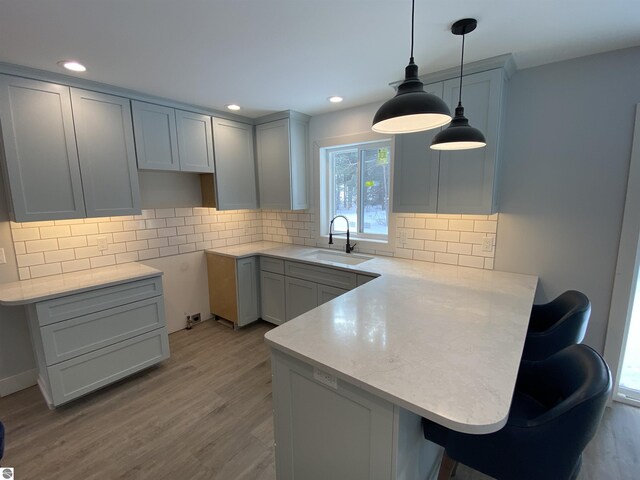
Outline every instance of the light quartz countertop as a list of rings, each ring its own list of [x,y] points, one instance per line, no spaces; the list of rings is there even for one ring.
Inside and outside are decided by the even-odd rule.
[[[525,275],[377,256],[356,266],[308,260],[309,254],[318,249],[268,242],[255,242],[206,251],[238,258],[259,255],[337,267],[347,270],[381,276],[268,332],[264,337],[271,347],[295,357],[404,408],[455,430],[470,433],[488,433],[499,430],[507,420],[537,282],[537,276]]]
[[[22,305],[85,291],[98,287],[105,287],[120,283],[162,275],[161,271],[136,262],[125,264],[50,276],[34,279],[0,284],[0,305]]]

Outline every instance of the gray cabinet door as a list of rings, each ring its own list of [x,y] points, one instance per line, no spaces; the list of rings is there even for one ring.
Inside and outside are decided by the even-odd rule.
[[[238,305],[238,326],[242,326],[257,320],[260,318],[259,306],[260,293],[259,286],[259,277],[257,256],[246,258],[238,259],[236,263],[236,269]]]
[[[321,305],[330,301],[334,299],[343,294],[348,292],[348,290],[328,286],[319,284],[317,288],[318,293],[317,304]]]
[[[178,171],[180,167],[178,155],[177,130],[174,109],[144,102],[132,101],[133,122],[138,168],[148,170]]]
[[[429,213],[436,213],[437,209],[440,155],[438,151],[430,149],[430,145],[433,138],[441,129],[438,128],[422,132],[396,135],[395,140],[394,155],[393,202],[392,207],[394,212]],[[442,82],[424,87],[427,92],[442,97],[443,89]]]
[[[44,220],[80,218],[86,215],[77,153],[69,88],[64,86],[16,77],[0,75],[0,121],[4,146],[5,160],[3,167],[14,220],[19,222]]]
[[[315,283],[285,276],[286,313],[287,322],[292,319],[318,306],[318,285]]]
[[[261,294],[261,315],[262,319],[278,325],[284,322],[286,318],[285,313],[285,279],[284,275],[277,274],[265,271],[262,271],[260,280]]]
[[[256,133],[258,168],[260,204],[260,208],[275,209],[292,209],[291,193],[290,149],[289,132],[289,119],[284,119],[256,126]]]
[[[216,181],[217,209],[222,210],[253,209],[258,208],[256,187],[253,135],[253,126],[242,123],[217,118],[213,118],[213,123]]]
[[[211,122],[211,117],[191,112],[175,110],[178,139],[178,147],[181,171],[191,172],[210,173],[214,172],[213,145]]]
[[[130,106],[130,101],[125,98],[72,88],[71,93],[78,151],[87,216],[97,217],[140,214],[140,198]]]
[[[456,151],[442,151],[440,158],[440,175],[438,197],[438,213],[492,214],[495,209],[495,197],[499,134],[499,126],[502,98],[503,70],[492,70],[466,76],[463,80],[463,95],[462,102],[465,109],[465,114],[472,126],[481,130],[484,134],[487,141],[487,146],[479,149]],[[453,110],[457,104],[459,80],[450,80],[445,82],[445,90],[444,99]]]
[[[309,208],[308,187],[308,127],[307,121],[300,120],[296,118],[290,118],[290,166],[291,210],[300,210]]]
[[[407,476],[397,475],[393,468],[397,447],[393,440],[396,433],[400,434],[399,442],[405,441],[409,434],[403,431],[396,432],[394,428],[394,406],[389,402],[362,390],[336,377],[334,387],[317,379],[315,373],[322,373],[321,378],[325,379],[328,372],[319,372],[311,366],[273,349],[271,359],[273,386],[274,429],[277,478],[281,480],[305,479],[310,480],[342,479],[357,480],[389,480],[399,478],[429,478],[425,475]],[[414,423],[412,432],[420,433],[419,422]],[[416,443],[409,448],[419,451],[420,445]]]

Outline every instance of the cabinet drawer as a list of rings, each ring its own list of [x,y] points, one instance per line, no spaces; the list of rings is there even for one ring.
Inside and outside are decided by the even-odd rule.
[[[43,326],[84,315],[145,299],[162,295],[162,281],[160,276],[98,289],[45,301],[36,304],[36,310],[40,326]]]
[[[336,287],[348,290],[355,288],[357,285],[356,274],[326,267],[315,266],[297,262],[285,261],[285,275],[311,281],[322,284]]]
[[[152,298],[52,324],[41,328],[41,332],[45,357],[47,365],[52,365],[127,339],[165,326],[165,318],[163,297]]]
[[[280,259],[271,258],[262,256],[260,259],[260,266],[261,270],[278,274],[284,274],[284,261]]]
[[[114,382],[168,358],[169,354],[168,335],[165,327],[155,330],[54,365],[47,368],[51,385],[53,405],[57,406]]]

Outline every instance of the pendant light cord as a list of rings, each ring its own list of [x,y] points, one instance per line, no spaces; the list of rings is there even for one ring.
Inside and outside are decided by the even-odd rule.
[[[459,101],[458,106],[460,107],[462,106],[461,102],[462,86],[463,68],[464,60],[464,50],[465,34],[463,34],[462,37],[462,51],[461,56],[460,75],[459,96]]]
[[[415,0],[412,0],[412,7],[411,24],[412,22],[411,29],[411,46],[410,63],[414,63],[414,29],[415,19],[414,21],[415,13]]]

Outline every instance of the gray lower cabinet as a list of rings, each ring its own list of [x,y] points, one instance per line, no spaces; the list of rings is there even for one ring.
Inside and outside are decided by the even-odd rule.
[[[266,321],[278,325],[286,321],[285,282],[285,276],[281,274],[273,273],[266,271],[262,271],[260,279],[261,295],[261,318]]]
[[[357,286],[357,277],[375,278],[344,271],[339,269],[299,262],[267,257],[261,257],[260,262],[261,274],[260,278],[261,298],[261,318],[275,324],[281,324],[307,312],[320,305],[330,301]]]
[[[130,103],[129,99],[73,88],[71,94],[78,152],[87,217],[99,217],[123,215],[135,215],[141,212],[140,197]]]
[[[312,282],[291,277],[285,277],[286,314],[286,320],[288,321],[299,316],[309,311],[318,306],[318,284]]]
[[[325,285],[319,284],[317,288],[317,294],[318,292],[317,300],[317,304],[321,305],[328,302],[341,295],[348,292],[348,290],[343,289],[329,286]]]
[[[253,126],[238,122],[213,117],[213,125],[216,180],[217,209],[222,210],[253,209],[258,208],[255,171],[253,132]]]
[[[81,293],[63,296],[29,305],[27,310],[31,335],[39,371],[38,384],[50,408],[56,407],[164,360],[169,357],[169,350],[161,276],[141,280],[125,282],[108,287],[96,288]]]
[[[243,326],[257,320],[260,316],[260,292],[258,262],[258,257],[239,258],[236,265],[237,273],[238,297],[238,326]]]
[[[363,285],[377,278],[376,276],[372,276],[368,275],[358,274],[357,277],[357,285],[358,287]]]
[[[305,479],[310,480],[342,479],[357,480],[389,480],[403,478],[428,478],[426,474],[414,477],[396,475],[394,464],[394,450],[399,450],[394,439],[394,429],[398,423],[393,404],[334,377],[334,385],[329,385],[317,379],[313,367],[273,349],[271,361],[273,376],[274,431],[277,477],[281,480]],[[417,451],[428,442],[417,438],[412,448]],[[414,430],[420,433],[419,420]]]
[[[466,115],[472,125],[482,131],[487,141],[487,146],[479,149],[451,151],[437,151],[429,149],[432,139],[441,129],[401,135],[395,137],[393,207],[393,212],[459,214],[491,214],[497,211],[497,181],[500,153],[500,132],[505,100],[505,73],[503,69],[495,69],[464,76],[463,81],[463,103]],[[458,102],[459,80],[454,79],[425,86],[426,90],[444,98],[453,113]]]
[[[260,207],[270,209],[302,210],[309,207],[308,192],[308,164],[307,155],[308,117],[296,112],[287,112],[287,118],[261,123],[256,126],[256,146],[258,170]]]
[[[178,148],[180,167],[181,171],[188,172],[211,173],[214,171],[214,163],[213,142],[211,120],[210,116],[179,110],[175,110],[178,142]]]

